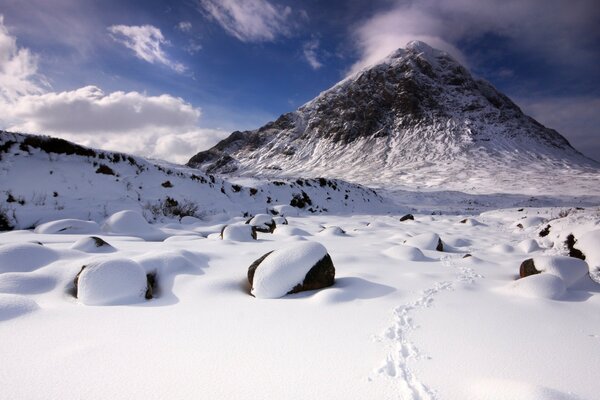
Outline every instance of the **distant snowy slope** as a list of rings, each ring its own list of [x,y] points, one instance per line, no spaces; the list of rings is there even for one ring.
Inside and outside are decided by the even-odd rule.
[[[198,167],[208,172],[246,176],[327,176],[378,187],[426,187],[466,191],[470,193],[562,193],[556,187],[565,183],[578,187],[587,186],[597,193],[600,189],[600,165],[575,150],[564,137],[527,116],[508,98],[486,82],[475,78],[447,53],[432,48],[422,42],[411,42],[374,66],[344,80],[298,109],[254,131],[236,132],[209,150],[201,152],[190,159],[188,165]]]
[[[172,218],[177,220],[184,216],[208,217],[223,213],[231,215],[253,214],[266,211],[277,204],[293,205],[308,212],[332,211],[346,213],[386,209],[385,201],[371,189],[337,180],[321,179],[306,180],[302,179],[272,181],[266,180],[247,180],[236,184],[193,169],[155,160],[151,161],[125,154],[90,149],[59,139],[0,131],[0,231],[9,227],[28,228],[56,219],[71,218],[100,221],[116,211],[130,209],[141,211],[149,221]]]

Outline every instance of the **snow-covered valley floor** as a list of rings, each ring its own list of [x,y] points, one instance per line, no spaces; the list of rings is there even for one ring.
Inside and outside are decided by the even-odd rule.
[[[540,274],[518,280],[520,263],[534,256],[536,263],[566,262],[558,256],[569,253],[563,243],[568,233],[574,233],[592,271],[600,264],[597,249],[600,210],[592,209],[525,208],[489,211],[477,216],[415,215],[415,220],[399,221],[400,215],[329,215],[287,216],[288,225],[279,225],[274,233],[258,233],[258,240],[240,241],[219,239],[222,225],[243,219],[205,222],[187,219],[188,224],[134,226],[126,237],[117,222],[104,227],[78,222],[48,224],[35,230],[0,233],[0,399],[463,399],[596,399],[600,389],[597,373],[600,357],[600,285],[585,275],[550,267]],[[306,240],[323,244],[336,266],[335,284],[329,288],[289,295],[278,299],[259,299],[249,295],[247,268],[264,253]],[[157,277],[153,300],[140,297],[117,305],[89,306],[73,296],[73,281],[83,265],[109,259],[132,260]],[[101,253],[84,238],[97,235],[115,248],[112,252]],[[444,244],[444,252],[435,251],[435,233]],[[545,238],[538,235],[549,223],[552,227]]]

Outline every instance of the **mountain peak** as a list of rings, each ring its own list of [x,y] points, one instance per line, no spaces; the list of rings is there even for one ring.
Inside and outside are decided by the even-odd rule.
[[[423,42],[413,41],[370,68],[365,69],[335,85],[298,109],[254,131],[236,132],[212,148],[191,158],[187,165],[201,168],[210,173],[234,173],[240,175],[279,176],[319,176],[336,177],[364,184],[387,187],[408,184],[473,189],[482,179],[495,180],[500,170],[513,174],[532,164],[541,169],[578,165],[582,167],[594,166],[592,162],[573,149],[564,137],[527,116],[508,98],[487,82],[473,78],[469,71],[445,52],[433,48]],[[464,176],[465,182],[457,182],[457,176]]]

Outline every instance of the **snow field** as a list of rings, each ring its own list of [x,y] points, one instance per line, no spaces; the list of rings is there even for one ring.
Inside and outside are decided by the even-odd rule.
[[[559,276],[546,272],[517,280],[520,263],[531,256],[562,266],[556,236],[585,225],[592,233],[597,214],[581,211],[575,225],[550,219],[552,244],[546,247],[537,234],[544,224],[525,231],[511,227],[523,214],[552,212],[551,210],[499,210],[476,217],[483,225],[460,223],[464,216],[431,216],[416,214],[414,223],[399,222],[397,216],[374,215],[289,217],[287,234],[258,233],[257,240],[243,241],[203,239],[199,233],[218,236],[223,225],[247,226],[236,217],[222,223],[189,221],[178,229],[175,224],[149,226],[171,236],[165,241],[142,240],[144,231],[134,236],[102,236],[116,251],[104,254],[72,249],[76,242],[85,243],[89,235],[52,234],[18,231],[0,234],[0,275],[0,376],[12,383],[4,386],[0,398],[128,398],[140,396],[151,398],[261,399],[265,398],[390,399],[497,399],[500,392],[512,399],[593,399],[599,389],[594,373],[600,354],[600,305],[598,284],[589,280],[567,286],[571,271]],[[281,251],[273,264],[275,283],[293,284],[281,266],[320,256],[325,248],[336,266],[336,283],[329,288],[265,300],[250,297],[246,274],[251,263],[271,250]],[[84,264],[121,266],[96,281],[100,300],[112,305],[89,307],[72,295],[73,280]],[[410,248],[404,240],[439,235],[450,251],[439,252],[427,244]],[[42,249],[35,264],[22,268],[16,266],[22,246],[33,252]],[[133,276],[122,299],[106,301],[119,286],[120,273]],[[143,297],[149,272],[156,276],[156,290],[151,301]],[[347,235],[320,235],[323,226],[343,228]],[[510,253],[495,251],[505,245],[513,249]],[[586,232],[574,230],[579,243]],[[541,247],[531,253],[532,240]],[[27,242],[39,240],[44,246]]]

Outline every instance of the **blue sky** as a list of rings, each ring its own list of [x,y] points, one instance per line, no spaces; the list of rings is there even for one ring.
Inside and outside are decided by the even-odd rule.
[[[245,0],[127,1],[55,0],[0,0],[0,128],[57,135],[89,145],[127,151],[181,162],[235,130],[254,129],[283,113],[293,110],[357,69],[369,65],[410,40],[418,39],[450,52],[476,75],[487,80],[514,99],[529,114],[565,135],[575,147],[592,158],[600,159],[600,20],[600,8],[595,0],[502,0],[418,0],[325,1]]]

